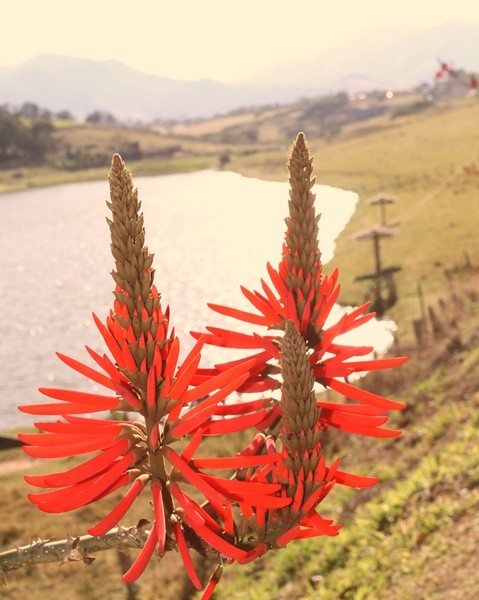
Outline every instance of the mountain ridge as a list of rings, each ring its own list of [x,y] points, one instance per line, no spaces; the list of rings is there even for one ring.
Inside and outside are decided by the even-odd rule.
[[[479,37],[479,24],[469,24],[456,21],[427,29],[404,28],[378,31],[376,35],[369,32],[342,46],[262,70],[249,78],[232,83],[225,83],[206,78],[193,81],[179,80],[141,72],[115,59],[98,61],[90,59],[49,54],[38,55],[14,67],[0,67],[0,104],[20,105],[25,102],[34,102],[53,111],[68,110],[81,119],[93,111],[106,111],[123,121],[181,120],[211,117],[244,107],[272,104],[285,104],[299,99],[332,93],[411,88],[423,83],[431,84],[438,59],[450,61],[457,67],[469,69],[477,68],[476,48]]]

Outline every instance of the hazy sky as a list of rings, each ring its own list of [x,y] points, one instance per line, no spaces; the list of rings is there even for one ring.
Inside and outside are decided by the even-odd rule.
[[[83,0],[76,2],[65,0],[1,0],[0,66],[16,65],[31,57],[44,52],[96,59],[116,59],[144,72],[181,79],[208,78],[225,81],[233,81],[253,74],[263,67],[289,59],[311,55],[318,51],[336,46],[368,30],[399,25],[429,27],[454,20],[479,23],[479,3],[468,0],[453,0],[446,2],[427,0],[401,0],[393,3],[382,0],[289,0],[135,0],[131,2],[120,0]]]

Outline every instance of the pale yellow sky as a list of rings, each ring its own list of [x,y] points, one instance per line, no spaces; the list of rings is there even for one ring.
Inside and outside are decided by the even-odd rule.
[[[64,0],[1,0],[0,66],[12,66],[40,53],[51,53],[96,59],[116,59],[144,72],[180,79],[210,78],[222,81],[232,81],[252,75],[263,67],[286,60],[310,55],[327,48],[332,48],[368,30],[401,25],[429,27],[451,21],[479,22],[479,3],[468,0],[455,0],[447,3],[428,0],[402,0],[393,3],[382,0],[288,0],[166,0],[83,0],[79,2]]]

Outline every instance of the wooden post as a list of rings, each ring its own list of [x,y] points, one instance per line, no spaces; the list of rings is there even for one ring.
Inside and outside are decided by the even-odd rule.
[[[427,321],[426,312],[423,293],[421,283],[419,282],[417,286],[417,292],[419,300],[421,319],[423,323],[424,331],[426,334],[427,330]]]

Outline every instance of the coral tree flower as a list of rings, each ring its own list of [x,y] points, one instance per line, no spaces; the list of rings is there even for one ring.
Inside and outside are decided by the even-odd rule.
[[[271,283],[261,280],[262,291],[252,292],[242,286],[241,291],[256,312],[251,312],[214,304],[208,304],[215,311],[229,317],[263,328],[266,332],[243,333],[215,327],[207,327],[208,334],[192,333],[195,338],[203,337],[207,344],[253,351],[251,355],[232,362],[217,364],[214,369],[199,369],[194,382],[242,363],[253,361],[248,378],[238,391],[245,393],[261,392],[280,388],[282,382],[276,377],[279,351],[275,342],[277,336],[267,332],[284,329],[287,321],[291,320],[304,339],[309,355],[309,361],[316,382],[325,388],[330,388],[359,404],[346,403],[318,402],[320,423],[324,429],[331,427],[363,435],[379,437],[395,437],[401,432],[381,427],[388,419],[386,411],[404,409],[404,404],[380,396],[350,384],[344,379],[356,373],[388,368],[402,364],[406,359],[402,357],[386,358],[370,360],[362,358],[373,351],[373,347],[344,345],[336,341],[338,336],[359,327],[374,317],[375,313],[367,312],[369,302],[342,315],[336,323],[325,325],[340,292],[337,269],[329,275],[323,273],[318,240],[318,220],[314,206],[315,196],[311,191],[315,183],[310,152],[304,136],[301,132],[293,145],[288,165],[290,176],[289,215],[286,219],[287,228],[281,261],[278,270],[268,264],[267,269]],[[281,412],[277,403],[271,408],[268,423]]]
[[[46,491],[30,494],[29,499],[43,511],[57,513],[76,509],[98,500],[127,485],[129,489],[106,517],[88,530],[91,535],[102,535],[117,525],[146,486],[151,488],[154,521],[147,542],[131,568],[124,576],[124,581],[132,581],[141,575],[155,549],[161,554],[167,549],[177,547],[194,585],[202,588],[188,549],[208,547],[211,554],[232,560],[247,557],[247,550],[235,544],[232,504],[242,503],[251,512],[258,506],[286,507],[292,500],[276,496],[281,487],[280,483],[239,481],[207,474],[203,471],[253,468],[280,459],[280,453],[266,456],[246,455],[217,459],[194,459],[195,453],[204,436],[233,432],[256,425],[268,415],[262,401],[253,405],[219,404],[246,381],[250,362],[246,361],[205,378],[196,386],[190,385],[200,362],[201,339],[179,366],[180,345],[174,331],[169,329],[169,310],[163,312],[157,290],[153,283],[152,255],[148,253],[139,201],[129,173],[120,157],[115,154],[109,176],[112,218],[108,221],[111,233],[111,249],[117,266],[112,275],[116,283],[114,307],[105,323],[94,315],[94,320],[109,351],[109,356],[87,348],[95,368],[59,353],[59,358],[68,366],[106,390],[105,394],[41,387],[42,394],[58,402],[21,406],[20,410],[29,414],[59,418],[34,423],[42,433],[19,435],[27,455],[40,458],[56,458],[96,454],[69,470],[53,474],[25,476],[27,482]],[[136,412],[140,415],[136,421],[91,417],[91,413],[103,413],[110,411]],[[203,507],[188,494],[187,486],[194,487],[205,500]],[[189,443],[180,451],[174,450],[174,442],[189,435]]]
[[[153,554],[177,549],[194,587],[204,590],[202,600],[209,599],[220,578],[224,561],[244,564],[292,541],[309,537],[338,535],[339,527],[316,512],[319,505],[336,483],[362,489],[375,484],[379,479],[339,471],[339,461],[327,465],[322,442],[323,433],[328,427],[375,437],[394,437],[401,432],[384,428],[388,411],[401,409],[404,405],[356,387],[344,380],[353,373],[401,365],[403,358],[363,359],[373,348],[341,345],[336,337],[373,318],[365,305],[342,316],[335,325],[325,324],[339,293],[336,270],[330,275],[323,274],[318,243],[318,219],[314,207],[312,160],[303,134],[298,134],[289,162],[291,188],[286,236],[279,268],[267,267],[271,285],[262,280],[262,293],[241,288],[255,313],[211,304],[213,310],[263,329],[247,334],[209,326],[206,333],[195,333],[196,344],[179,365],[180,343],[169,323],[169,310],[162,310],[159,294],[153,282],[152,256],[146,247],[140,204],[129,173],[119,155],[114,155],[109,177],[112,218],[109,222],[115,268],[112,275],[116,285],[113,309],[105,322],[93,316],[109,352],[102,355],[87,347],[94,367],[59,353],[59,358],[68,366],[107,391],[98,393],[49,388],[39,390],[54,402],[19,407],[23,412],[57,419],[40,421],[35,424],[42,433],[20,434],[26,454],[44,459],[88,455],[85,461],[62,473],[25,476],[28,482],[44,491],[28,495],[31,501],[46,512],[62,512],[82,507],[128,485],[127,491],[103,519],[87,531],[98,537],[119,524],[145,487],[150,489],[153,518],[147,541],[123,579],[130,583],[141,575]],[[255,435],[250,443],[233,457],[204,457],[198,452],[204,437],[245,431],[252,428]],[[199,366],[204,343],[253,352],[249,355],[205,370]],[[190,550],[216,560],[217,566],[205,586],[195,569]],[[355,402],[328,402],[317,398],[314,390],[318,382]],[[139,413],[137,420],[111,420],[95,413],[111,412]],[[251,400],[231,400],[233,392],[262,394]],[[280,399],[263,395],[278,389]]]

